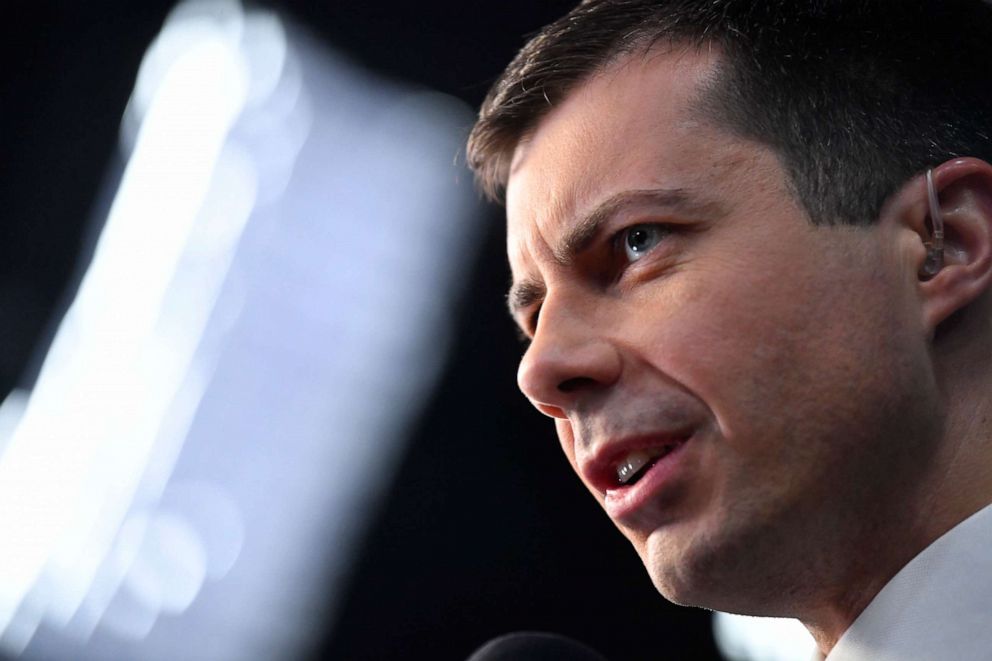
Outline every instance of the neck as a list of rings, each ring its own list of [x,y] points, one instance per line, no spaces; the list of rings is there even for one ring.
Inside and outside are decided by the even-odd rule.
[[[988,393],[992,393],[992,360],[955,345],[953,336],[935,350],[936,380],[946,415],[936,447],[926,463],[927,470],[914,480],[912,490],[887,507],[888,515],[882,520],[873,521],[846,576],[836,583],[850,588],[825,598],[819,606],[800,617],[814,638],[821,652],[826,655],[880,591],[904,566],[936,540],[968,517],[992,503],[992,408]],[[989,343],[983,343],[982,354]]]

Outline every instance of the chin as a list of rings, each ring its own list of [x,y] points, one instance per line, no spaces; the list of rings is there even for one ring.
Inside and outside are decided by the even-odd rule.
[[[646,567],[653,584],[658,592],[668,601],[681,606],[699,607],[720,610],[715,604],[720,601],[719,596],[714,593],[712,582],[694,572],[687,571],[685,567],[674,566],[670,563],[659,566],[657,562],[650,564],[646,563]]]
[[[732,538],[718,535],[695,534],[686,544],[679,544],[677,539],[655,532],[640,551],[641,558],[657,591],[667,600],[675,604],[757,616],[784,616],[782,597],[793,591],[781,584],[784,577],[750,553],[747,544],[734,544]]]
[[[723,612],[756,616],[783,616],[780,610],[759,595],[741,592],[732,584],[720,581],[705,573],[688,570],[684,567],[652,567],[647,570],[656,589],[667,601],[680,606],[694,607]]]
[[[638,551],[642,561],[656,589],[665,599],[678,605],[715,608],[712,603],[717,596],[713,593],[719,590],[718,582],[715,577],[714,564],[715,549],[711,543],[681,545],[670,535],[656,531]]]

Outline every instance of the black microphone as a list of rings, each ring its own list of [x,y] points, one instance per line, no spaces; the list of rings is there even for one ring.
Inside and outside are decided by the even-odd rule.
[[[561,635],[541,632],[518,632],[504,635],[490,641],[474,652],[466,661],[607,661],[607,659],[591,648],[577,641]]]

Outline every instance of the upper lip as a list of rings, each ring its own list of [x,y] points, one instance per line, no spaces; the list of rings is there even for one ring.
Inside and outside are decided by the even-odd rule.
[[[587,483],[603,494],[619,487],[617,479],[617,467],[632,451],[656,448],[675,442],[683,442],[689,439],[692,434],[691,429],[672,429],[608,439],[598,445],[597,449],[586,459],[580,461],[580,470]]]

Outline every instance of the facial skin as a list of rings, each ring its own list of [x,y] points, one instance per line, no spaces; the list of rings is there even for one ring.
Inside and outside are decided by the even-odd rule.
[[[515,153],[507,188],[508,250],[514,284],[515,318],[532,340],[519,366],[519,387],[538,409],[554,418],[563,451],[590,491],[612,513],[605,486],[592,475],[592,462],[635,438],[640,445],[690,435],[666,484],[646,504],[613,519],[633,545],[660,592],[672,601],[733,612],[801,617],[827,649],[884,583],[929,540],[922,521],[927,495],[921,491],[937,450],[944,415],[930,356],[931,330],[923,313],[917,274],[924,250],[918,232],[885,216],[872,228],[815,227],[791,193],[781,164],[766,146],[738,138],[697,117],[698,95],[718,63],[717,53],[678,50],[626,57],[584,83],[548,114]],[[636,225],[645,249],[631,262],[623,243]]]

